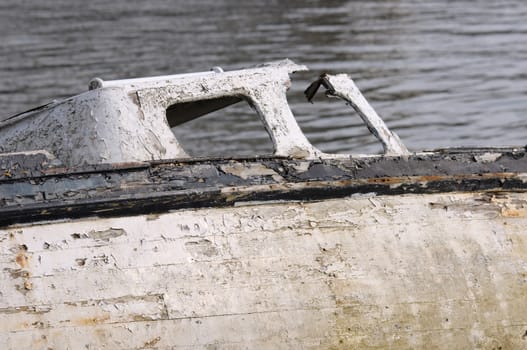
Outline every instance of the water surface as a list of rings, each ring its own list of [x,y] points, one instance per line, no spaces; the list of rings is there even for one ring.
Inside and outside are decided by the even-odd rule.
[[[265,1],[205,0],[201,1],[137,0],[102,1],[58,0],[51,1],[3,0],[0,4],[0,31],[2,35],[0,50],[0,119],[49,101],[86,91],[88,80],[97,75],[107,80],[205,70],[218,65],[226,69],[240,68],[287,57],[310,67],[313,71],[295,75],[289,97],[292,108],[304,132],[315,145],[327,152],[378,152],[380,147],[349,107],[337,101],[318,98],[314,104],[307,103],[302,95],[303,89],[322,72],[347,72],[353,77],[377,111],[412,150],[445,146],[494,145],[526,145],[527,125],[524,112],[527,108],[527,7],[522,0],[500,1],[398,1],[392,0],[358,1],[317,0],[305,1]],[[270,145],[261,125],[250,109],[241,106],[226,114],[214,115],[179,128],[176,132],[191,153],[202,155],[268,152]]]

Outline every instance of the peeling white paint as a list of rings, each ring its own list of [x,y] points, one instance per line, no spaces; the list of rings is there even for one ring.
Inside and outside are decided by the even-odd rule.
[[[287,102],[286,92],[290,85],[289,75],[293,72],[307,70],[306,66],[298,65],[289,60],[283,60],[248,69],[224,72],[218,68],[214,71],[166,76],[107,81],[98,78],[90,81],[90,91],[12,118],[0,123],[0,153],[45,150],[57,157],[65,166],[75,166],[91,164],[185,158],[189,157],[170,129],[167,119],[167,108],[176,104],[224,98],[239,98],[247,100],[259,116],[273,143],[274,155],[302,159],[327,158],[349,158],[350,154],[325,154],[311,145],[299,127]],[[382,142],[386,155],[403,155],[410,154],[395,133],[391,132],[369,104],[349,77],[343,74],[334,76],[324,75],[324,82],[334,95],[343,98],[357,110],[371,131]]]
[[[307,69],[288,60],[263,65],[257,68],[227,72],[211,72],[106,82],[96,80],[91,86],[94,90],[19,116],[0,123],[0,152],[18,152],[44,149],[53,154],[67,166],[87,164],[140,161],[189,157],[171,132],[166,117],[166,111],[169,106],[179,103],[205,100],[229,96],[243,97],[254,106],[273,142],[276,155],[300,158],[312,158],[322,154],[312,146],[302,133],[287,103],[286,90],[290,84],[289,73]]]
[[[14,226],[0,231],[0,348],[131,348],[186,349],[191,347],[343,349],[376,347],[397,349],[418,348],[523,348],[527,322],[526,288],[527,284],[527,193],[452,193],[447,195],[362,196],[308,203],[288,202],[227,208],[184,210],[153,216],[142,215],[116,219],[87,219],[28,226]]]
[[[486,163],[493,162],[499,159],[502,155],[502,153],[490,152],[486,152],[480,155],[475,155],[476,162],[477,161],[482,163]]]

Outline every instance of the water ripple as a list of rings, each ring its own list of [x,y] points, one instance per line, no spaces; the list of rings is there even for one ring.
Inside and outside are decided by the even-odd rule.
[[[381,149],[350,108],[342,103],[318,98],[313,105],[306,102],[301,93],[312,79],[324,71],[350,73],[388,125],[394,129],[411,149],[431,148],[441,146],[524,144],[527,123],[523,114],[527,107],[527,8],[521,0],[433,1],[372,1],[316,0],[266,1],[204,0],[193,2],[177,0],[115,0],[34,2],[27,0],[3,0],[0,6],[0,31],[3,35],[0,50],[0,119],[51,100],[85,91],[88,81],[95,76],[111,79],[204,70],[216,65],[231,69],[287,57],[310,66],[314,71],[296,75],[289,96],[293,110],[309,139],[323,150],[334,152],[376,152]],[[185,126],[183,132],[187,148],[201,154],[211,149],[220,154],[251,148],[257,152],[269,152],[269,142],[257,119],[247,117],[251,110],[236,109],[226,115]]]

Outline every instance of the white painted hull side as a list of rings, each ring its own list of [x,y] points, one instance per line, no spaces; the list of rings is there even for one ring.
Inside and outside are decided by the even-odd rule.
[[[527,193],[485,193],[412,194],[400,196],[365,196],[305,203],[257,203],[235,207],[175,211],[170,213],[107,219],[87,219],[10,227],[0,231],[0,349],[367,349],[374,348],[409,349],[524,349],[527,345]]]

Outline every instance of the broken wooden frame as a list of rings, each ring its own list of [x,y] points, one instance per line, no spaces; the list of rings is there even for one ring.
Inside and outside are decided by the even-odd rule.
[[[390,130],[367,101],[351,78],[346,74],[331,75],[327,74],[323,74],[305,90],[305,94],[308,100],[311,101],[321,85],[328,90],[326,92],[327,95],[341,98],[354,108],[366,125],[371,133],[381,142],[384,150],[384,154],[388,156],[397,156],[411,154],[406,147],[395,133]]]

